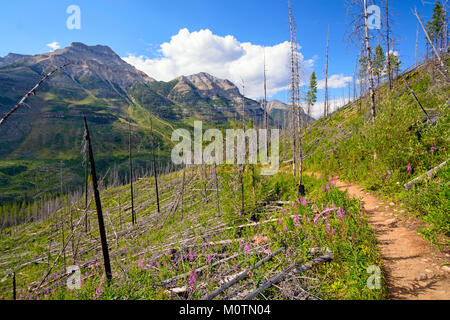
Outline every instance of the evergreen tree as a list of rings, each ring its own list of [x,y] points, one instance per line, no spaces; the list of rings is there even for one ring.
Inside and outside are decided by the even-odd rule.
[[[307,94],[308,115],[309,116],[311,116],[311,108],[317,100],[317,78],[315,74],[315,72],[313,72],[310,79],[310,85]]]
[[[442,51],[444,50],[444,46],[447,35],[445,30],[445,26],[446,16],[444,9],[439,0],[437,0],[435,6],[433,10],[433,14],[431,20],[432,21],[427,22],[426,27],[432,42],[433,42],[437,50]]]
[[[394,76],[397,76],[400,71],[401,62],[398,56],[398,55],[395,54],[391,52],[390,54],[391,64],[392,72]]]
[[[385,65],[386,59],[385,54],[381,46],[382,45],[378,45],[375,52],[373,64],[373,70],[374,74],[377,78],[377,83],[379,87],[380,84],[380,80],[383,74],[383,72]]]

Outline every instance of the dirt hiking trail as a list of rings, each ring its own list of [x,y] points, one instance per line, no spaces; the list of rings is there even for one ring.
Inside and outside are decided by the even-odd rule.
[[[450,266],[443,264],[450,261],[449,254],[437,251],[416,232],[417,224],[412,220],[406,220],[403,210],[393,203],[387,203],[364,191],[363,187],[355,184],[343,182],[338,179],[335,184],[339,189],[348,191],[349,195],[355,198],[362,198],[365,212],[369,215],[369,222],[378,240],[388,292],[388,299],[399,300],[450,300]]]

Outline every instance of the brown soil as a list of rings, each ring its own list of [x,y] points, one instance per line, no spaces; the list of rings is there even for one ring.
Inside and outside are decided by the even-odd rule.
[[[369,221],[375,234],[378,239],[388,292],[388,298],[395,300],[450,300],[450,267],[444,264],[449,262],[449,254],[437,251],[416,232],[418,222],[406,218],[406,212],[396,204],[384,201],[364,191],[361,186],[337,180],[336,185],[339,189],[346,190],[353,198],[361,198],[364,204],[364,208],[369,216]]]

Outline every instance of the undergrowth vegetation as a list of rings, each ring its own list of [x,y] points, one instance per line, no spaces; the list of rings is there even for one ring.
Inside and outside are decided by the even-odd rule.
[[[418,231],[433,244],[440,248],[448,247],[450,233],[448,164],[437,176],[430,175],[418,183],[408,192],[403,185],[419,176],[425,175],[430,170],[448,160],[449,132],[450,116],[448,100],[450,88],[441,84],[428,65],[424,65],[410,73],[397,79],[393,90],[389,91],[387,85],[381,86],[377,92],[377,116],[373,125],[369,118],[369,100],[354,101],[350,106],[335,113],[328,118],[315,122],[305,134],[305,143],[312,146],[313,150],[307,161],[307,167],[327,175],[338,175],[344,179],[362,184],[369,190],[382,194],[391,200],[395,200],[404,204],[408,210],[422,219],[425,225]],[[410,84],[426,112],[422,111],[405,85],[405,77]]]
[[[302,259],[305,263],[326,252],[332,252],[333,261],[319,265],[300,275],[289,274],[280,284],[264,291],[258,298],[265,299],[383,299],[385,295],[384,285],[379,289],[369,289],[367,283],[371,274],[366,270],[371,266],[382,267],[376,241],[358,200],[352,200],[343,192],[334,187],[333,183],[308,176],[304,178],[308,193],[305,198],[297,199],[296,180],[292,175],[282,172],[272,177],[260,176],[258,167],[247,166],[243,177],[245,204],[244,213],[241,207],[241,188],[236,167],[224,166],[217,169],[220,186],[220,197],[216,199],[216,193],[201,174],[201,169],[195,167],[186,169],[186,188],[182,207],[180,200],[181,172],[161,176],[162,214],[156,213],[153,179],[142,179],[136,183],[137,196],[135,202],[138,224],[133,227],[131,222],[129,186],[103,190],[101,194],[113,271],[112,283],[105,280],[93,201],[88,212],[90,224],[89,231],[84,232],[83,201],[67,204],[47,220],[3,230],[0,242],[2,271],[0,276],[4,278],[0,285],[1,299],[12,299],[12,279],[7,277],[9,270],[16,270],[18,299],[199,299],[245,270],[251,270],[248,276],[219,295],[217,299],[241,298],[290,265]],[[67,275],[64,269],[71,264],[81,267],[82,288],[72,290],[67,287]],[[258,268],[254,268],[256,263],[280,249],[280,253]],[[178,203],[176,210],[170,210],[170,203]],[[214,171],[210,168],[206,170],[211,178]],[[50,276],[44,278],[50,268]],[[63,243],[68,244],[63,252]]]

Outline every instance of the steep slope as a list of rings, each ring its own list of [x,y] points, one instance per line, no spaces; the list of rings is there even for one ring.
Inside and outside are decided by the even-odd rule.
[[[291,105],[288,105],[278,100],[267,101],[267,107],[269,116],[273,119],[274,122],[280,126],[285,128],[289,127],[291,119]],[[310,123],[315,120],[306,114],[302,108],[301,113],[302,124],[306,124]]]
[[[100,173],[105,172],[107,167],[113,163],[117,165],[122,180],[126,174],[126,159],[128,152],[128,121],[132,123],[132,142],[137,151],[136,168],[147,168],[150,148],[149,135],[149,116],[154,115],[154,129],[162,163],[166,162],[171,150],[171,133],[175,127],[191,128],[194,119],[206,119],[210,125],[220,126],[233,119],[252,118],[256,124],[263,120],[263,111],[257,102],[242,96],[237,88],[230,81],[219,79],[205,73],[179,78],[169,82],[156,81],[127,63],[106,45],[88,46],[81,43],[73,43],[69,47],[52,52],[33,56],[12,54],[0,59],[0,114],[6,112],[45,74],[67,62],[71,63],[42,85],[34,96],[29,99],[28,104],[7,120],[0,136],[0,171],[16,173],[0,175],[0,200],[29,200],[58,189],[59,161],[64,163],[63,173],[66,179],[65,184],[69,189],[82,184],[83,171],[80,165],[81,161],[80,147],[83,136],[82,115],[86,115],[92,125]]]
[[[368,100],[357,101],[348,107],[332,114],[328,119],[321,119],[312,125],[306,134],[304,141],[308,148],[312,148],[306,164],[309,170],[321,172],[326,175],[338,176],[344,180],[359,183],[369,190],[383,195],[387,198],[404,206],[403,212],[409,211],[421,218],[422,222],[418,231],[433,244],[444,250],[448,250],[450,233],[449,198],[449,169],[446,165],[436,174],[427,172],[449,159],[448,148],[450,141],[450,120],[449,103],[450,89],[433,69],[432,61],[398,78],[392,91],[383,84],[377,91],[377,115],[374,126],[370,119],[369,104]],[[427,113],[426,115],[416,102],[405,84],[406,78]],[[418,176],[426,177],[407,191],[404,185]]]

